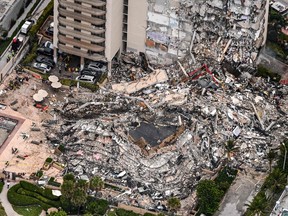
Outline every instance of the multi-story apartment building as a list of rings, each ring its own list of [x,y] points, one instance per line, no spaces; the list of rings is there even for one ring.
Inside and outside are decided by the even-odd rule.
[[[145,52],[151,62],[168,64],[190,54],[195,63],[199,57],[202,62],[204,57],[220,62],[226,58],[230,61],[253,65],[259,48],[265,43],[268,17],[269,0],[201,0],[197,1],[193,0],[107,0],[56,0],[54,21],[56,27],[54,35],[54,46],[64,52],[81,57],[81,67],[88,60],[96,61],[101,60],[106,61],[111,67],[111,61],[115,56],[123,51]]]

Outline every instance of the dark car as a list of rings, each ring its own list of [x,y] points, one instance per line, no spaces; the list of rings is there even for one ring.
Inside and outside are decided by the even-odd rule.
[[[53,56],[53,49],[46,47],[40,47],[42,48],[38,48],[37,51],[38,54],[41,54],[49,56]]]
[[[36,62],[40,63],[44,63],[49,66],[52,67],[54,67],[55,64],[53,60],[52,59],[45,56],[37,56],[36,61]]]
[[[84,68],[84,69],[80,71],[80,75],[88,75],[93,76],[97,78],[101,76],[102,72],[93,70],[86,68]]]
[[[53,36],[53,34],[54,28],[52,27],[48,27],[45,32],[47,35],[52,36]]]

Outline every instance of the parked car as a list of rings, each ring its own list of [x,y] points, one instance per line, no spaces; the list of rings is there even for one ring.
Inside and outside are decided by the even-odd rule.
[[[81,75],[75,78],[77,79],[74,80],[79,81],[80,81],[94,84],[96,81],[96,77],[95,76],[85,75]]]
[[[37,51],[38,54],[41,54],[49,56],[53,56],[53,49],[46,47],[40,47],[42,48],[38,48]]]
[[[100,77],[102,72],[97,71],[86,68],[84,68],[84,69],[80,71],[80,75],[88,75],[98,77]]]
[[[44,72],[45,73],[47,73],[51,71],[51,67],[43,63],[37,63],[37,62],[33,64],[33,67]]]
[[[43,47],[49,48],[52,49],[54,48],[53,43],[49,41],[47,41],[45,42]]]
[[[53,68],[55,64],[53,60],[51,58],[44,56],[37,56],[36,61],[36,62],[41,63],[43,63],[51,67],[52,68]]]
[[[93,70],[97,71],[104,72],[108,69],[107,68],[105,64],[101,62],[90,62],[87,68]]]
[[[45,32],[47,35],[52,36],[53,36],[54,28],[52,27],[48,27]]]

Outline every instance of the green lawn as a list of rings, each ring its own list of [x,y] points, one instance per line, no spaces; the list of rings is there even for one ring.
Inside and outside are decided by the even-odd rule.
[[[0,182],[0,192],[1,194],[4,184],[3,182]]]
[[[7,215],[0,201],[0,215],[3,216],[7,216]]]
[[[31,206],[27,207],[19,206],[14,206],[13,204],[13,207],[14,211],[23,216],[39,216],[42,211],[42,208],[39,206]]]

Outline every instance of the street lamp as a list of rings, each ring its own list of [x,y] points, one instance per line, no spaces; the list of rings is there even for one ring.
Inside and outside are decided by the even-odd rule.
[[[284,159],[283,168],[283,172],[285,170],[286,162],[287,155],[287,151],[286,147],[284,143],[281,144],[284,146],[285,152]]]

